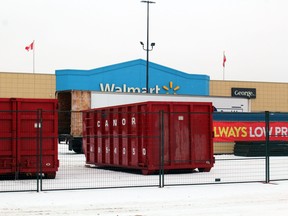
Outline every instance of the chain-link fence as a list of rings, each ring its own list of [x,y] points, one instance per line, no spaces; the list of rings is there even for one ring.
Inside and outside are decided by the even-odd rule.
[[[174,111],[144,112],[140,110],[120,110],[112,112],[72,112],[58,113],[59,119],[58,128],[64,125],[69,127],[63,135],[55,135],[55,128],[54,115],[42,110],[25,112],[0,111],[0,192],[15,191],[68,190],[106,188],[133,187],[159,187],[183,185],[211,184],[253,182],[267,182],[281,180],[288,180],[288,113],[219,113],[182,111],[178,112]],[[81,130],[77,137],[70,133],[72,124],[78,124]],[[71,123],[67,124],[61,115],[69,116]],[[83,153],[76,148],[80,142]],[[73,151],[73,145],[77,151]],[[70,116],[79,116],[74,118]]]

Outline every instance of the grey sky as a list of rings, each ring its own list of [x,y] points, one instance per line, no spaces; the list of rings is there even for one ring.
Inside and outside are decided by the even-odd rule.
[[[155,63],[193,74],[208,74],[212,80],[223,80],[222,62],[224,49],[227,57],[225,72],[225,80],[258,81],[288,82],[288,12],[288,0],[155,0],[156,4],[150,5],[150,42],[155,42],[156,46],[150,54],[150,60]],[[35,39],[35,56],[36,72],[43,73],[54,73],[55,69],[90,69],[141,58],[146,60],[146,54],[138,41],[146,42],[146,5],[139,0],[0,0],[0,72],[32,72],[32,52],[27,52],[24,48]]]

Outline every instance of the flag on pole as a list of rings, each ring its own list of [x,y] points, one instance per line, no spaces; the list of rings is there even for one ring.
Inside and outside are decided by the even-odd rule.
[[[29,51],[34,49],[34,40],[31,44],[25,47],[26,50]]]
[[[225,67],[226,59],[225,52],[223,52],[223,69]]]
[[[33,52],[33,73],[35,73],[35,48],[34,41],[35,43],[34,39],[33,42],[29,45],[25,47],[25,50],[29,52],[31,49]]]

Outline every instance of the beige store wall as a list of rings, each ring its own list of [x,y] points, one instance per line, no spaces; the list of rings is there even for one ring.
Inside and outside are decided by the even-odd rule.
[[[233,81],[218,81],[210,80],[210,96],[231,96],[231,88],[256,88],[256,99],[251,99],[251,111],[255,112],[260,111],[288,112],[288,83],[279,83],[259,82],[255,82]]]
[[[251,99],[251,110],[256,112],[257,111],[266,111],[288,112],[288,83],[280,83],[236,81],[210,80],[210,96],[231,96],[231,88],[235,87],[242,88],[256,88],[256,99]],[[0,98],[20,97],[27,98],[55,98],[56,84],[56,78],[54,74],[41,74],[37,73],[33,74],[29,73],[10,73],[0,72]]]
[[[0,72],[0,98],[9,98],[13,97],[22,98],[55,98],[56,80],[54,74],[47,74],[15,73],[10,73]]]

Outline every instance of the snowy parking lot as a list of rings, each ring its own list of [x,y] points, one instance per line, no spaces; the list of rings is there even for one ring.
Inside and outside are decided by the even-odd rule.
[[[288,181],[284,181],[270,184],[255,183],[239,184],[222,184],[172,187],[158,188],[138,188],[87,190],[73,191],[53,191],[36,193],[34,192],[12,193],[3,193],[0,197],[0,215],[5,216],[25,216],[52,215],[93,216],[97,215],[102,216],[187,216],[195,215],[206,216],[238,216],[242,215],[249,216],[254,216],[258,215],[265,216],[277,215],[278,216],[287,215],[288,192]]]
[[[67,144],[59,144],[59,154],[60,166],[55,179],[43,179],[42,184],[42,190],[48,191],[49,190],[76,189],[109,188],[126,187],[159,186],[159,175],[143,175],[139,172],[123,170],[107,169],[85,166],[85,154],[76,154],[68,149]],[[224,183],[255,182],[265,182],[266,178],[265,157],[237,157],[233,155],[215,155],[216,161],[211,171],[202,173],[198,172],[183,172],[164,174],[164,186],[181,185],[214,184]],[[270,163],[270,180],[283,180],[288,179],[288,157],[270,157],[269,161]],[[36,190],[37,182],[34,178],[29,180],[12,180],[1,181],[0,191]]]
[[[265,215],[286,215],[288,198],[288,181],[276,181],[265,185],[265,158],[243,158],[230,155],[217,155],[214,168],[208,173],[200,173],[196,172],[169,174],[165,175],[165,188],[158,188],[159,176],[155,175],[145,176],[138,173],[93,168],[85,166],[85,156],[68,151],[67,145],[59,143],[59,153],[60,167],[55,179],[44,179],[41,193],[32,192],[12,193],[1,193],[0,200],[0,215],[86,215],[129,215],[133,216],[156,215],[222,215]],[[288,179],[288,157],[270,157],[270,164],[271,179]],[[1,181],[1,190],[12,190],[18,187],[22,190],[32,190],[36,184],[35,180],[11,180],[9,181]],[[112,187],[126,187],[135,186],[135,188],[126,188],[100,189],[95,190],[91,188]],[[218,184],[227,182],[251,182],[245,184]],[[205,183],[215,183],[206,185],[193,185]],[[61,189],[86,189],[84,190],[63,190]],[[137,186],[152,186],[150,187],[136,187]],[[256,184],[249,181],[258,181]],[[168,185],[180,185],[173,187]],[[188,186],[184,184],[194,184]]]

